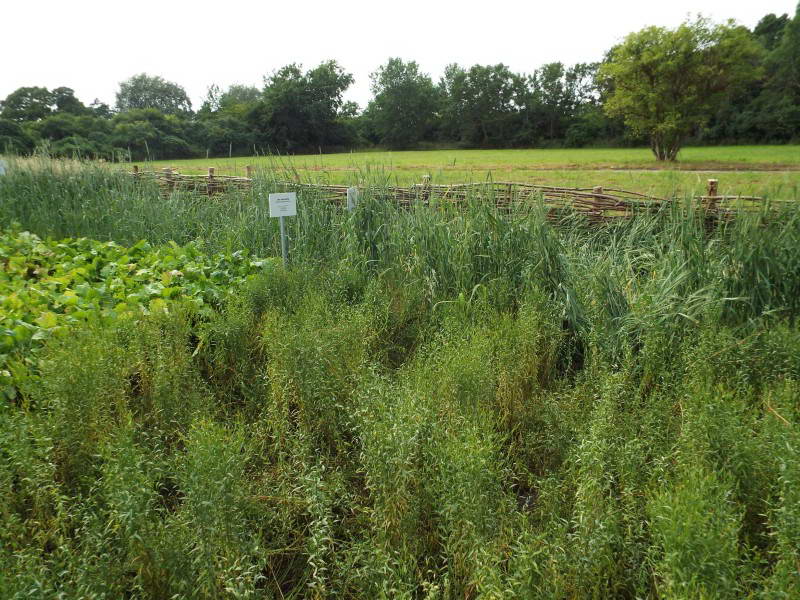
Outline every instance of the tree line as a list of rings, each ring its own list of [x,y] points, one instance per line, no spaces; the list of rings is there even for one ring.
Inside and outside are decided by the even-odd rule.
[[[77,155],[115,160],[135,160],[280,153],[326,152],[371,147],[406,149],[445,146],[476,148],[509,147],[571,147],[649,144],[658,159],[673,160],[684,143],[784,143],[800,141],[800,4],[795,16],[767,14],[752,30],[733,22],[714,24],[701,17],[672,29],[653,26],[631,34],[607,52],[602,62],[568,65],[558,62],[546,64],[528,74],[513,72],[507,65],[449,65],[436,82],[415,62],[393,57],[370,74],[372,98],[363,109],[343,96],[355,79],[335,61],[328,61],[306,71],[298,64],[287,65],[264,78],[263,86],[232,85],[225,90],[213,84],[197,111],[179,84],[142,73],[120,83],[114,107],[97,100],[87,107],[67,88],[22,87],[0,102],[0,151],[26,153],[41,150],[60,157]]]

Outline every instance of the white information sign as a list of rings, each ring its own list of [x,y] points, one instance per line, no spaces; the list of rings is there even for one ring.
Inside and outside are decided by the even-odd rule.
[[[269,209],[271,218],[279,217],[296,216],[296,192],[288,192],[286,193],[269,193]]]

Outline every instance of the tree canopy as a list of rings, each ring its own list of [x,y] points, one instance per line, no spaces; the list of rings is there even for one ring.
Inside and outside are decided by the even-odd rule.
[[[611,90],[604,107],[610,116],[621,117],[632,132],[649,136],[652,151],[658,160],[674,160],[683,142],[710,119],[721,102],[740,91],[747,83],[757,78],[759,61],[763,52],[746,28],[732,24],[712,25],[705,19],[699,18],[672,30],[660,27],[649,27],[626,37],[623,43],[612,50],[609,60],[601,65],[599,74]]]
[[[525,104],[527,90],[524,78],[520,75],[513,72],[504,64],[490,65],[475,65],[466,70],[455,63],[445,68],[444,76],[440,85],[448,99],[448,107],[445,117],[445,126],[453,135],[470,144],[485,146],[494,146],[503,145],[504,140],[512,140],[519,125],[518,115]]]
[[[390,58],[388,62],[371,74],[371,87],[374,97],[367,109],[371,118],[371,124],[377,137],[378,142],[390,148],[409,148],[424,140],[431,139],[434,130],[439,98],[437,90],[429,76],[421,72],[418,64],[414,61],[405,62],[399,58]]]
[[[371,73],[371,99],[363,110],[345,97],[354,77],[333,60],[308,69],[291,63],[266,76],[261,86],[234,84],[224,88],[212,83],[199,110],[193,111],[187,93],[180,85],[143,73],[121,82],[115,108],[96,99],[86,107],[69,87],[21,87],[0,101],[0,152],[30,153],[39,150],[55,155],[137,160],[208,156],[240,156],[273,151],[284,153],[328,152],[370,147],[405,149],[438,146],[475,148],[498,147],[562,147],[640,145],[649,141],[658,159],[675,159],[682,144],[788,143],[800,141],[800,10],[794,16],[766,14],[752,30],[729,22],[718,26],[699,18],[674,29],[651,27],[632,34],[609,52],[601,63],[566,64],[554,61],[521,73],[501,64],[448,65],[436,82],[414,61],[392,58]]]
[[[177,114],[191,111],[191,102],[184,88],[175,83],[167,81],[159,76],[151,76],[144,73],[140,73],[120,83],[119,90],[116,95],[116,106],[118,111],[149,108],[156,109],[166,114]]]
[[[44,87],[21,87],[10,94],[0,104],[0,117],[10,120],[20,122],[40,120],[56,112],[65,112],[73,114],[82,114],[87,112],[87,108],[74,96],[74,91],[67,87],[60,87],[51,91]]]
[[[248,123],[260,132],[260,144],[284,151],[314,150],[324,146],[337,145],[342,139],[340,112],[344,106],[343,93],[353,82],[353,76],[346,72],[334,61],[327,61],[303,73],[301,65],[293,64],[285,66],[266,78],[261,100],[254,104],[246,116]]]

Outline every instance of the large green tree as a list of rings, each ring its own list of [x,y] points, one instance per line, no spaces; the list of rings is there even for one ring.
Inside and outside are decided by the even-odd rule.
[[[212,84],[208,89],[206,97],[198,114],[205,116],[221,111],[227,113],[234,113],[242,115],[251,107],[260,101],[262,97],[262,91],[254,86],[235,84],[230,85],[227,91],[223,91],[218,85]]]
[[[788,13],[780,16],[771,13],[764,16],[754,28],[753,33],[758,41],[764,46],[766,50],[771,51],[780,43],[786,25],[789,21]]]
[[[800,139],[800,4],[798,4],[795,16],[786,23],[780,39],[766,61],[767,73],[768,73],[764,91],[758,103],[762,111],[763,119],[768,122],[772,131],[776,132],[778,138],[787,141]]]
[[[502,63],[495,65],[474,65],[467,70],[456,64],[448,65],[439,86],[444,97],[445,106],[443,115],[445,132],[457,140],[473,146],[492,147],[508,145],[517,137],[522,125],[522,115],[530,94],[525,79]]]
[[[71,88],[63,87],[56,88],[51,91],[44,87],[22,87],[9,94],[0,104],[0,116],[5,119],[20,122],[29,122],[41,120],[54,113],[67,113],[77,115],[85,114],[90,111],[74,96],[74,92]]]
[[[544,64],[529,77],[529,87],[531,91],[531,99],[528,103],[532,128],[531,135],[532,141],[544,140],[551,142],[565,137],[565,133],[582,106],[594,103],[597,99],[597,93],[594,87],[594,76],[598,65],[580,63],[568,68],[560,62]]]
[[[116,114],[111,121],[112,128],[110,133],[111,141],[115,147],[126,149],[133,158],[155,159],[172,158],[187,158],[198,154],[198,148],[192,143],[193,133],[196,129],[194,122],[183,115],[169,115],[152,108],[148,109],[134,109]]]
[[[35,121],[44,118],[53,112],[53,96],[47,88],[41,87],[22,87],[9,94],[0,104],[0,116],[5,119],[18,122]]]
[[[262,99],[248,111],[246,117],[248,124],[258,132],[261,145],[291,152],[305,151],[341,145],[346,142],[342,120],[344,108],[343,92],[353,83],[353,76],[346,72],[334,61],[327,61],[303,73],[301,65],[293,64],[285,66],[266,78]],[[222,97],[219,105],[224,104]]]
[[[714,25],[699,16],[695,21],[687,21],[675,29],[649,27],[627,36],[623,42],[612,50],[608,61],[601,65],[599,73],[611,90],[604,107],[609,115],[622,118],[635,135],[649,136],[652,151],[658,160],[674,160],[684,141],[706,123],[719,107],[756,77],[763,50],[746,28],[730,23]]]
[[[251,110],[257,106],[262,97],[262,91],[255,87],[233,84],[225,92],[217,85],[210,86],[205,100],[197,115],[198,119],[194,122],[193,133],[198,144],[210,154],[218,155],[235,153],[240,154],[252,153],[254,144],[257,140],[257,135],[253,127],[249,126],[246,117]]]
[[[119,111],[123,111],[135,109],[156,109],[166,114],[181,114],[191,111],[191,102],[184,88],[177,84],[166,80],[158,76],[151,76],[144,73],[140,73],[120,83],[120,88],[116,95],[116,104]]]
[[[387,63],[371,74],[371,87],[374,97],[367,110],[370,114],[371,122],[380,143],[390,148],[409,148],[430,137],[434,129],[439,97],[436,87],[428,75],[420,71],[418,64],[414,61],[405,62],[399,58],[390,58]]]
[[[228,90],[221,94],[219,102],[220,106],[223,110],[228,110],[238,106],[246,106],[255,104],[261,99],[262,91],[256,87],[252,86],[238,84],[234,84],[229,86]]]
[[[8,119],[0,118],[0,154],[8,152],[24,154],[33,150],[35,143],[34,139],[16,122]]]

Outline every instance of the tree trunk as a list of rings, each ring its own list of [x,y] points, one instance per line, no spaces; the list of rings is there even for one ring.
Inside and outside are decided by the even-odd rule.
[[[661,136],[653,135],[651,138],[651,150],[658,161],[665,161],[674,162],[681,147],[681,141],[677,139],[664,140]]]

